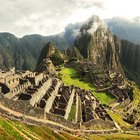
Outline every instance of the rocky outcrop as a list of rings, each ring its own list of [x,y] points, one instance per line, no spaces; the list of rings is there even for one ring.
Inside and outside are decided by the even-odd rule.
[[[44,72],[50,75],[52,75],[56,74],[56,72],[55,67],[52,62],[48,57],[47,59],[43,59],[43,61],[37,65],[36,70],[38,72]]]
[[[59,65],[63,63],[64,61],[62,54],[58,51],[53,43],[49,42],[43,47],[43,48],[40,55],[38,63],[38,65],[45,59],[49,58],[52,62],[54,65]]]
[[[110,68],[111,70],[116,71],[121,71],[121,69],[118,56],[120,51],[121,50],[116,50],[120,48],[118,46],[117,49],[114,42],[114,38],[112,34],[108,28],[106,24],[105,24],[96,16],[92,16],[91,18],[84,23],[80,30],[80,32],[75,42],[75,45],[78,49],[84,58],[89,60],[96,64],[104,65]]]

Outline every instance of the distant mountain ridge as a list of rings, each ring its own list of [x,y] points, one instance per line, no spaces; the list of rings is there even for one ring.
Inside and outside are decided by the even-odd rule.
[[[140,44],[140,17],[136,17],[136,18],[130,20],[119,17],[115,17],[113,18],[104,20],[108,25],[110,29],[113,33],[114,34],[118,36],[122,39],[123,39],[127,40],[136,44]]]

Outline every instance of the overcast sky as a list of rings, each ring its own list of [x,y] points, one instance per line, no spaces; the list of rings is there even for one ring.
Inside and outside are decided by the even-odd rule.
[[[131,18],[135,17],[140,16],[140,0],[0,0],[0,32],[10,32],[18,36],[22,36],[26,34],[33,34],[35,33],[45,35],[55,34],[63,31],[66,25],[70,23],[74,23],[79,21],[83,21],[90,17],[92,15],[98,15],[101,19],[114,17],[115,16],[119,16],[127,18]]]

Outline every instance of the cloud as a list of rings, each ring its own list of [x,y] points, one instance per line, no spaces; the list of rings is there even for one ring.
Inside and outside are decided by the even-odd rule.
[[[79,0],[78,6],[79,4],[80,8],[89,8],[94,6],[95,7],[99,9],[103,9],[104,8],[104,4],[103,0],[97,0],[99,1],[95,0]]]
[[[102,17],[114,13],[109,11],[105,13],[106,7],[106,2],[111,3],[111,0],[59,0],[0,0],[0,31],[7,31],[15,34],[19,36],[21,36],[27,34],[40,33],[38,34],[47,35],[62,32],[67,24],[72,23],[79,21],[83,21],[93,14],[96,14]],[[112,5],[115,6],[114,2]]]
[[[96,1],[96,0],[46,0],[0,0],[1,5],[0,6],[0,31],[8,31],[13,33],[19,36],[21,36],[25,34],[34,33],[38,33],[46,35],[51,34],[57,33],[63,30],[68,23],[65,22],[69,19],[69,17],[75,14],[75,11],[77,11],[80,9],[87,9],[91,7],[102,8],[103,8],[103,4],[101,0]]]

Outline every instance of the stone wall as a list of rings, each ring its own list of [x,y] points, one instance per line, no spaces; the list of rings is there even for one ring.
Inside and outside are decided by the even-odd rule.
[[[0,94],[0,104],[2,104],[2,105],[11,109],[15,111],[23,113],[23,114],[39,118],[43,119],[44,117],[44,113],[43,109],[37,108],[32,107],[29,102],[25,101],[17,100],[17,101],[6,99],[8,98],[4,98],[2,94]]]
[[[82,125],[87,127],[88,128],[93,127],[91,126],[96,127],[97,125],[97,129],[99,125],[100,126],[104,129],[107,129],[116,128],[116,127],[113,121],[107,121],[100,119],[95,119],[87,122],[83,122],[81,123]]]
[[[44,83],[43,84],[38,90],[37,88],[37,93],[36,91],[33,95],[32,93],[32,98],[30,99],[30,103],[32,106],[36,106],[34,105],[39,102],[43,96],[44,96],[51,85],[52,83],[52,79],[49,79]]]
[[[73,89],[69,99],[68,104],[66,108],[66,109],[65,113],[66,111],[64,118],[67,120],[69,116],[69,112],[70,113],[73,102],[74,97],[75,93],[75,89]]]
[[[11,99],[22,91],[26,89],[27,87],[31,86],[31,83],[28,81],[23,84],[19,85],[16,87],[10,90],[11,91],[3,96],[9,99]]]
[[[62,83],[61,81],[57,81],[57,85],[56,85],[54,90],[51,94],[51,95],[48,100],[47,99],[46,105],[44,109],[45,112],[48,113],[49,113],[50,109],[51,109],[56,96],[57,96],[58,92],[59,89]]]
[[[64,119],[64,117],[58,115],[50,114],[46,113],[46,119],[59,123],[64,125],[65,126],[69,127],[70,128],[76,129],[80,129],[80,124],[78,123],[73,123],[70,121]]]
[[[35,85],[39,85],[39,82],[42,81],[42,80],[44,77],[43,73],[41,73],[35,76]]]

